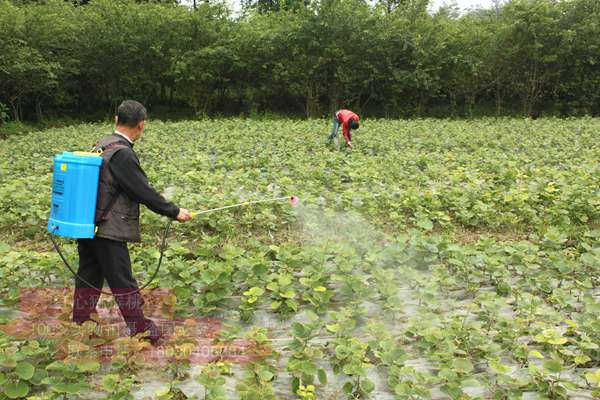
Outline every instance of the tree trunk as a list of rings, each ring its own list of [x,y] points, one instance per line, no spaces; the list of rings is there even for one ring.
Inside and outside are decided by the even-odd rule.
[[[425,102],[424,95],[422,94],[419,95],[418,103],[416,109],[416,115],[418,118],[422,117],[423,111],[424,113]]]
[[[475,101],[475,95],[473,94],[469,94],[466,99],[466,113],[469,118],[472,118],[473,116],[474,107]]]
[[[366,100],[362,103],[360,103],[360,97],[359,100],[359,108],[364,111],[372,98],[373,94],[374,94],[373,85],[370,85],[370,90]]]
[[[307,89],[305,103],[305,114],[306,118],[309,118],[314,115],[316,107],[315,104],[316,103],[315,98],[315,93],[314,86],[313,84],[309,84],[308,86],[307,84]]]
[[[20,121],[19,115],[19,111],[18,102],[16,99],[10,99],[9,102],[11,107],[11,111],[13,119],[13,120],[17,122]]]
[[[497,118],[501,115],[502,109],[502,90],[500,81],[498,77],[496,77],[495,92],[496,113]]]
[[[457,97],[454,91],[452,91],[450,95],[451,114],[452,117],[456,117],[457,113]]]
[[[41,102],[39,98],[36,98],[36,115],[37,121],[42,121],[43,119],[42,107]]]
[[[339,103],[339,99],[340,97],[337,83],[334,82],[330,87],[329,90],[329,113],[332,114],[336,112],[340,105]]]

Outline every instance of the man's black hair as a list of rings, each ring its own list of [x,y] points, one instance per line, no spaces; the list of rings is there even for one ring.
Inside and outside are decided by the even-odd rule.
[[[357,120],[352,119],[349,121],[349,125],[350,129],[351,129],[355,130],[359,128],[359,124]]]
[[[127,126],[132,128],[137,126],[140,122],[144,121],[147,117],[147,112],[145,107],[140,103],[134,100],[125,100],[119,105],[117,110],[118,124],[121,125]]]

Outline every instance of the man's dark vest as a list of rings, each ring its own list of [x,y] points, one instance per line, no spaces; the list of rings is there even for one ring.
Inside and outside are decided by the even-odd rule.
[[[103,162],[100,171],[96,211],[96,219],[97,231],[95,236],[119,241],[130,242],[139,242],[141,239],[139,221],[139,203],[132,200],[122,191],[118,183],[109,168],[110,162],[113,155],[119,150],[130,147],[125,141],[125,139],[113,134],[103,138],[95,145],[95,150],[102,150],[102,154]]]

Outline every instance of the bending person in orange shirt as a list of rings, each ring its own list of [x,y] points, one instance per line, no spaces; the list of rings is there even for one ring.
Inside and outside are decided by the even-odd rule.
[[[352,148],[351,140],[352,134],[352,130],[355,130],[359,128],[359,121],[360,119],[358,115],[351,111],[346,109],[343,109],[336,112],[334,117],[332,130],[329,137],[329,141],[333,140],[337,135],[340,125],[343,129],[343,135],[345,140],[348,147]]]

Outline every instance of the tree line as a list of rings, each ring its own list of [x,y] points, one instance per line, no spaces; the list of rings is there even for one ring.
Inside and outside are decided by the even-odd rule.
[[[153,2],[118,0],[61,1],[0,1],[0,114],[15,120],[65,114],[84,117],[100,110],[109,113],[123,98],[136,98],[154,109],[186,110],[203,115],[227,114],[282,113],[311,117],[324,115],[344,106],[368,115],[390,117],[504,115],[600,115],[600,0],[511,0],[487,9],[460,14],[449,6],[434,13],[428,12],[428,0],[244,0],[243,12],[234,14],[218,1],[198,1],[195,9],[173,1]]]

